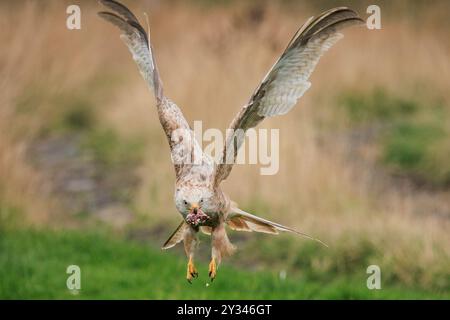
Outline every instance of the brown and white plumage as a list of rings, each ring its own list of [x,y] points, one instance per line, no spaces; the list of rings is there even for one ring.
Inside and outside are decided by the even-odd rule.
[[[183,221],[162,247],[167,250],[183,240],[186,253],[189,259],[187,274],[188,282],[198,275],[193,263],[195,249],[198,245],[197,232],[201,231],[211,235],[212,259],[209,267],[211,280],[215,278],[217,266],[223,257],[233,253],[234,247],[229,240],[225,228],[226,223],[231,229],[242,231],[252,231],[276,234],[280,231],[291,232],[322,243],[321,241],[301,232],[243,211],[221,190],[220,183],[229,176],[246,131],[256,126],[265,118],[288,113],[310,86],[309,78],[322,55],[343,36],[338,32],[345,27],[358,24],[363,22],[353,10],[343,7],[331,9],[315,17],[310,18],[296,33],[283,53],[254,92],[247,105],[243,107],[230,124],[233,134],[227,136],[220,163],[216,164],[209,156],[203,153],[180,109],[164,95],[163,88],[150,40],[137,18],[128,8],[114,0],[100,0],[100,2],[114,12],[98,12],[101,17],[119,27],[122,32],[121,38],[127,46],[141,74],[154,94],[159,118],[168,140],[176,173],[175,194],[175,205],[183,217]]]

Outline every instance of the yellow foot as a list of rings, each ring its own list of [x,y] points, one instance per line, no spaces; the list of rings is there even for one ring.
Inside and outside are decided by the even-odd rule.
[[[191,283],[192,283],[192,279],[198,277],[198,273],[196,269],[192,260],[192,258],[190,258],[187,267],[187,275],[186,277],[188,282]]]
[[[215,258],[212,258],[210,263],[209,266],[209,276],[211,280],[211,282],[215,279],[216,275],[217,267],[216,263]]]

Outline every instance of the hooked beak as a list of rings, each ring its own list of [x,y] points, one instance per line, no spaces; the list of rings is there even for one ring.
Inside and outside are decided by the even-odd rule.
[[[197,214],[197,213],[200,209],[200,207],[198,203],[192,203],[189,210],[190,213]]]
[[[192,203],[189,209],[189,213],[187,216],[187,222],[193,225],[197,225],[200,223],[204,222],[209,219],[209,215],[208,217],[201,209],[198,203]]]

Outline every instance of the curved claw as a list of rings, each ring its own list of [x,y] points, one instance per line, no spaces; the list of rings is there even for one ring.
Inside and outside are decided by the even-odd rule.
[[[192,281],[193,279],[198,277],[198,273],[196,269],[192,260],[192,258],[190,258],[187,267],[187,273],[186,278],[189,283],[192,284]]]
[[[215,259],[213,256],[209,265],[209,276],[212,283],[215,278],[217,273],[217,266],[215,260]]]

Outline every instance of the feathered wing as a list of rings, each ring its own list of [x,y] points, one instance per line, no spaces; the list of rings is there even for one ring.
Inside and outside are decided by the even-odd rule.
[[[171,248],[183,240],[186,229],[187,228],[189,227],[185,221],[182,221],[180,224],[163,245],[162,248],[163,250]]]
[[[122,32],[121,38],[128,48],[142,76],[154,94],[156,99],[159,118],[168,140],[171,150],[171,154],[174,164],[177,177],[179,177],[184,168],[190,163],[197,163],[195,157],[202,155],[201,149],[195,140],[192,131],[178,106],[167,98],[163,92],[163,86],[160,77],[150,41],[145,30],[140,24],[135,15],[125,6],[117,1],[109,0],[99,0],[103,5],[115,12],[99,12],[98,15],[107,21],[118,27]]]
[[[106,12],[99,12],[98,15],[104,19],[118,27],[122,32],[121,38],[125,43],[129,49],[133,58],[136,63],[141,74],[155,95],[157,102],[160,102],[164,97],[162,84],[156,64],[152,48],[145,30],[140,24],[135,15],[124,5],[114,0],[99,0],[103,5],[115,12],[116,13]]]
[[[343,36],[338,31],[345,27],[357,24],[364,23],[353,10],[344,7],[340,7],[326,11],[315,18],[311,17],[296,33],[288,45],[284,52],[270,70],[252,96],[248,104],[241,109],[230,125],[228,134],[222,154],[221,162],[217,167],[215,175],[215,184],[217,185],[228,177],[238,153],[240,147],[245,137],[245,131],[256,126],[267,117],[286,114],[296,105],[297,101],[309,88],[311,84],[308,80],[321,56]]]
[[[236,207],[232,207],[227,217],[226,222],[228,226],[232,229],[237,231],[258,232],[266,233],[271,234],[278,234],[279,231],[290,232],[299,235],[308,239],[316,241],[327,247],[329,246],[320,240],[313,237],[307,234],[282,225],[257,216],[244,211]]]

